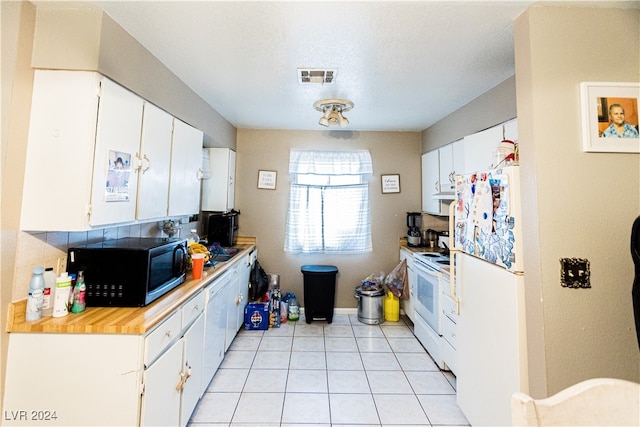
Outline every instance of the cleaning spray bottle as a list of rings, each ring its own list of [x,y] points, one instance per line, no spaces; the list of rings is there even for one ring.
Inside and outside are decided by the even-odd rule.
[[[84,311],[86,307],[85,297],[86,291],[86,286],[83,271],[79,271],[77,277],[76,284],[73,290],[73,302],[71,308],[71,312],[76,314]]]

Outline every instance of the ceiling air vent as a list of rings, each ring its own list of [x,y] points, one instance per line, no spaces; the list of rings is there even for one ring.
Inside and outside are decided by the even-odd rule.
[[[298,82],[301,84],[330,84],[334,83],[337,73],[337,69],[327,69],[305,68],[298,68]]]

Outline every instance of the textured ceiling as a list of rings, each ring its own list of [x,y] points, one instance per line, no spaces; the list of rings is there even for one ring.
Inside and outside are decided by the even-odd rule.
[[[350,121],[349,130],[421,131],[514,74],[513,21],[532,2],[388,1],[195,1],[96,1],[90,3],[99,6],[225,118],[238,128],[287,129],[326,129],[317,124],[320,114],[312,106],[320,98],[344,98],[353,101],[355,108],[345,115]],[[337,68],[337,79],[333,85],[300,85],[297,78],[297,67]]]

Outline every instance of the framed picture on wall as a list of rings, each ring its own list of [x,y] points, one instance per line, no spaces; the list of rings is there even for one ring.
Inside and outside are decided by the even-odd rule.
[[[259,170],[258,181],[257,189],[266,189],[275,190],[276,188],[277,171]]]
[[[381,175],[382,193],[400,193],[400,175],[395,174],[393,175]]]
[[[581,96],[582,132],[583,152],[615,152],[640,153],[639,114],[640,83],[600,82],[582,82],[580,86]]]

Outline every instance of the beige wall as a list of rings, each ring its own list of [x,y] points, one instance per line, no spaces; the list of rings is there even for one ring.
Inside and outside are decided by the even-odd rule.
[[[427,152],[493,126],[504,122],[516,117],[516,78],[512,76],[472,101],[423,131],[421,135],[422,143],[422,153]]]
[[[11,300],[12,286],[14,279],[14,269],[17,252],[17,227],[19,211],[18,207],[21,201],[21,185],[17,187],[16,182],[22,182],[24,172],[23,168],[25,152],[24,144],[19,141],[26,141],[26,129],[30,109],[31,89],[33,74],[30,67],[31,48],[35,23],[35,10],[29,3],[15,2],[0,2],[0,11],[2,39],[1,71],[2,81],[1,100],[2,109],[0,183],[1,192],[0,221],[1,232],[0,305],[0,396],[4,395],[4,380],[6,369],[6,359],[8,344],[8,335],[6,331],[6,308]]]
[[[175,116],[204,132],[204,145],[208,147],[228,147],[235,148],[236,138],[236,129],[151,54],[136,40],[107,15],[98,9],[83,6],[73,7],[67,5],[59,7],[38,7],[37,12],[37,24],[33,53],[33,68],[95,70],[110,78]]]
[[[238,132],[237,153],[236,206],[241,212],[239,219],[239,235],[256,236],[259,250],[259,260],[267,272],[280,274],[282,291],[293,291],[303,303],[303,277],[299,267],[306,264],[324,264],[337,266],[339,270],[336,291],[336,307],[345,308],[358,306],[353,296],[354,288],[369,274],[383,272],[388,273],[399,261],[398,239],[406,235],[406,211],[420,211],[421,180],[420,175],[420,133],[389,132],[305,131],[240,130]],[[289,191],[288,167],[289,151],[293,149],[334,150],[368,149],[372,157],[374,173],[369,185],[372,228],[373,252],[361,255],[343,255],[339,256],[290,254],[284,252],[284,240]],[[381,194],[380,174],[400,174],[401,193]],[[277,170],[277,190],[257,189],[258,170]]]
[[[583,81],[639,82],[640,78],[639,10],[532,7],[515,21],[517,96],[525,238],[525,265],[530,379],[531,391],[534,396],[548,395],[587,378],[612,377],[640,382],[640,355],[634,329],[631,296],[633,265],[629,252],[631,224],[640,213],[640,154],[582,153],[579,83]],[[559,257],[588,258],[591,268],[591,289],[567,289],[560,285]],[[614,39],[608,29],[616,28]]]

